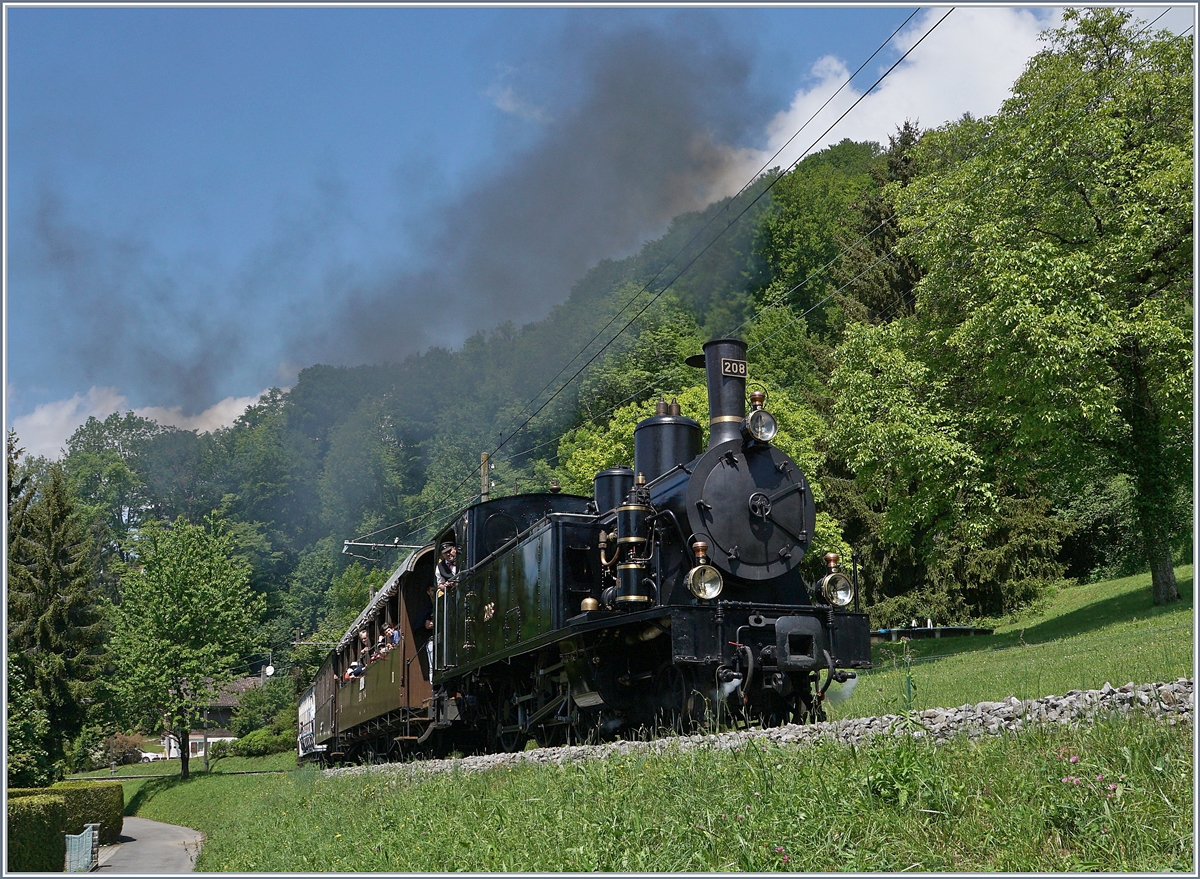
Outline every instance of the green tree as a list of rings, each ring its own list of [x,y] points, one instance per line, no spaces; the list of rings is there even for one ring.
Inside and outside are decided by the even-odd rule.
[[[132,530],[154,515],[153,505],[143,480],[138,473],[140,455],[147,442],[159,432],[159,426],[154,422],[128,412],[124,416],[114,413],[102,421],[91,416],[68,440],[64,465],[69,476],[72,491],[92,521],[98,556],[98,569],[106,587],[115,597],[116,583],[124,560],[123,549]]]
[[[1171,545],[1186,525],[1172,517],[1191,470],[1192,394],[1193,106],[1192,37],[1145,33],[1125,10],[1095,9],[1065,13],[1065,25],[1045,35],[1050,46],[1032,59],[999,113],[983,123],[959,123],[925,135],[916,149],[919,175],[894,196],[909,237],[904,241],[927,272],[917,287],[916,312],[908,332],[912,352],[948,386],[941,400],[971,422],[974,453],[996,463],[998,481],[1020,486],[1040,485],[1060,498],[1089,488],[1099,469],[1126,475],[1134,489],[1133,511],[1152,578],[1155,604],[1177,599]],[[947,161],[962,140],[974,141],[970,159]]]
[[[36,706],[45,712],[49,722],[49,737],[44,744],[51,760],[62,759],[66,742],[79,732],[91,707],[102,694],[102,677],[106,661],[104,620],[95,585],[91,538],[69,492],[62,464],[54,463],[33,488],[31,495],[10,496],[8,607],[8,648],[21,668]],[[10,437],[9,460],[10,473],[19,451]]]
[[[132,549],[138,567],[124,578],[121,604],[113,609],[112,645],[118,669],[117,686],[130,712],[156,723],[164,721],[181,743],[181,777],[188,778],[188,734],[199,713],[234,676],[233,671],[256,648],[255,637],[265,602],[249,588],[247,564],[235,556],[232,541],[219,519],[212,515],[204,526],[189,525],[181,517],[168,527],[148,527],[138,534]]]
[[[878,185],[870,173],[879,153],[878,143],[845,141],[807,157],[792,171],[779,180],[772,192],[775,209],[761,225],[757,248],[771,269],[771,282],[761,291],[760,301],[767,303],[789,302],[801,311],[812,307],[822,300],[830,288],[828,266],[838,257],[848,220],[854,216],[851,207]],[[823,325],[823,310],[818,310],[809,324]]]
[[[370,570],[356,561],[349,566],[339,575],[333,579],[330,589],[330,612],[329,619],[339,634],[345,631],[365,607],[369,598],[383,585],[387,577],[387,571],[377,568]]]
[[[7,712],[5,728],[7,741],[6,764],[6,786],[11,787],[44,787],[53,782],[57,773],[45,746],[50,730],[49,720],[45,711],[37,707],[37,698],[29,688],[23,672],[11,653],[7,656]]]
[[[230,725],[230,731],[239,738],[272,724],[277,715],[285,711],[295,716],[296,694],[295,689],[290,678],[284,677],[272,677],[262,686],[250,688],[239,696],[238,706],[234,709]]]

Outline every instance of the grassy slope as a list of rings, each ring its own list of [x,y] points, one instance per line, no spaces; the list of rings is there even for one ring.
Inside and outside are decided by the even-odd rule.
[[[903,709],[906,676],[902,657],[906,648],[912,658],[913,708],[945,707],[1015,696],[1024,699],[1099,687],[1107,681],[1117,687],[1129,681],[1140,683],[1191,677],[1194,662],[1192,633],[1194,622],[1192,566],[1177,568],[1181,600],[1165,608],[1152,605],[1148,573],[1103,583],[1070,587],[1051,597],[1043,607],[997,625],[993,635],[879,644],[873,649],[876,668],[860,677],[849,700],[830,706],[830,718],[896,713]]]
[[[1169,726],[1136,718],[1103,722],[1086,728],[1033,730],[1010,738],[960,739],[938,748],[912,740],[877,742],[851,749],[830,743],[800,750],[752,745],[735,754],[701,751],[618,757],[579,766],[444,775],[415,782],[390,773],[327,779],[310,769],[269,776],[197,775],[185,785],[173,778],[145,782],[129,804],[141,816],[198,827],[209,837],[198,866],[202,870],[289,871],[622,870],[626,871],[745,870],[1188,870],[1192,862],[1192,726]],[[1036,696],[1111,682],[1171,679],[1192,674],[1191,569],[1180,569],[1184,601],[1169,609],[1153,609],[1145,577],[1066,589],[1038,613],[998,626],[995,636],[913,643],[914,654],[957,653],[913,664],[919,703],[955,705],[1011,695]],[[874,703],[895,711],[902,674],[887,667],[865,677],[844,713],[875,713]]]

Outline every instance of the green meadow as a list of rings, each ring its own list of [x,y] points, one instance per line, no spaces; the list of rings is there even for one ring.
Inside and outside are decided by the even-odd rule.
[[[940,746],[906,737],[879,739],[853,747],[830,742],[799,748],[753,742],[735,752],[674,748],[559,767],[516,766],[475,773],[455,771],[418,779],[390,769],[330,778],[311,768],[295,769],[291,757],[215,761],[207,774],[196,760],[186,784],[174,776],[126,781],[128,813],[195,827],[208,836],[196,869],[211,871],[985,871],[1191,871],[1193,860],[1193,726],[1133,716],[1108,716],[1080,728],[1048,726],[997,737],[960,737]],[[1019,618],[996,622],[994,635],[876,645],[877,668],[861,676],[851,697],[829,709],[834,718],[1001,699],[1013,694],[1025,699],[1095,687],[1191,677],[1193,662],[1192,569],[1178,569],[1183,600],[1166,609],[1152,607],[1147,576],[1066,588]],[[267,775],[233,774],[259,768],[291,770]]]

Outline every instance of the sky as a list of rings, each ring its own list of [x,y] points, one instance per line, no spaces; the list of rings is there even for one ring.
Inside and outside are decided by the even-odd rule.
[[[289,387],[306,365],[397,362],[434,344],[454,348],[475,331],[543,318],[599,259],[624,257],[664,231],[671,217],[738,191],[759,173],[846,138],[883,142],[907,119],[929,128],[962,116],[993,114],[1060,11],[1054,7],[958,7],[925,7],[888,43],[916,6],[828,7],[304,7],[101,7],[5,6],[4,418],[29,453],[55,457],[86,418],[131,410],[166,424],[207,431],[231,422],[269,386]],[[1178,7],[1158,23],[1178,32],[1191,25],[1193,7]],[[812,113],[879,47],[883,48],[816,119]],[[826,129],[910,48],[913,52],[826,134]],[[1149,21],[1165,7],[1136,8]]]

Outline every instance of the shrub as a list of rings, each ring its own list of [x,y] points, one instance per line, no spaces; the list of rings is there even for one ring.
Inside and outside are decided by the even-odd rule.
[[[61,792],[65,795],[67,810],[66,833],[80,833],[88,823],[100,823],[100,844],[115,844],[122,831],[124,806],[123,787],[120,782],[60,782],[51,789],[56,793]]]
[[[7,810],[7,871],[12,872],[63,872],[65,865],[65,832],[67,812],[64,795],[50,794],[43,789],[32,795],[14,797],[10,789]]]
[[[225,757],[229,755],[229,742],[225,740],[218,740],[209,743],[209,753],[210,759],[216,759]]]
[[[294,736],[276,734],[267,729],[261,729],[250,733],[246,736],[232,743],[228,752],[236,756],[247,757],[264,756],[291,750],[295,748],[296,744]]]
[[[229,729],[238,737],[244,737],[271,724],[273,717],[282,710],[290,711],[294,717],[296,710],[296,694],[291,680],[285,677],[270,678],[263,686],[252,688],[240,694],[237,708],[234,710]]]
[[[90,771],[107,765],[105,760],[104,735],[100,727],[91,724],[82,728],[75,740],[71,742],[66,752],[67,765],[74,770],[80,772]]]
[[[143,752],[139,746],[141,742],[140,737],[121,733],[117,733],[104,739],[104,755],[107,763],[130,764],[139,763]]]

